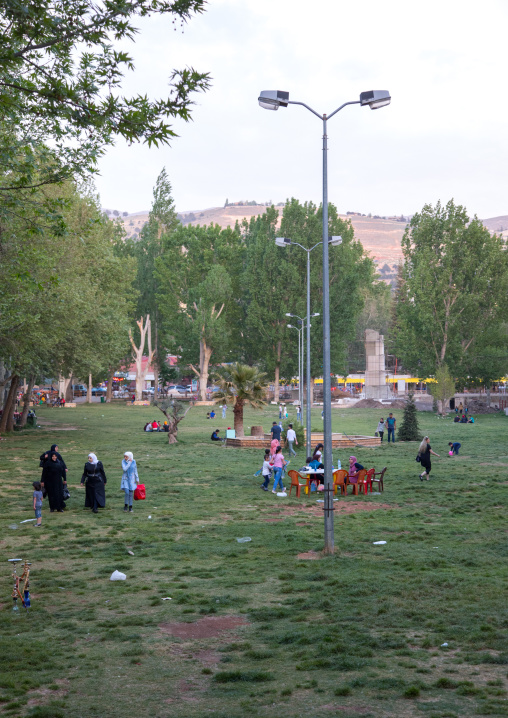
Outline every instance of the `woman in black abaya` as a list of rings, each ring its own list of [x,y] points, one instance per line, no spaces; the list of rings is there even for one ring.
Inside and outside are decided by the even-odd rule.
[[[88,462],[85,464],[81,484],[86,486],[85,508],[92,508],[94,513],[98,513],[98,507],[105,508],[105,485],[107,481],[102,462],[99,462],[95,454],[91,453],[88,456]]]
[[[65,507],[63,496],[63,480],[65,477],[65,471],[62,462],[58,460],[57,452],[51,450],[44,460],[41,481],[42,486],[47,495],[51,512],[57,511],[62,512]]]

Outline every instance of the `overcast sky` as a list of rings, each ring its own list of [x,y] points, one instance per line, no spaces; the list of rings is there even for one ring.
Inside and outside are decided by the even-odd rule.
[[[345,108],[329,121],[329,198],[341,212],[354,211],[384,215],[415,213],[426,203],[453,199],[481,218],[508,214],[507,64],[508,4],[507,0],[428,0],[423,4],[400,0],[210,0],[206,12],[175,32],[170,18],[151,18],[139,23],[141,31],[134,44],[127,45],[137,67],[124,81],[125,94],[146,93],[153,98],[165,96],[170,70],[187,66],[212,74],[212,87],[206,94],[196,95],[192,123],[177,122],[174,127],[180,136],[170,147],[150,149],[118,142],[101,161],[96,183],[103,207],[132,212],[150,209],[154,180],[165,165],[173,187],[173,194],[178,211],[202,209],[240,200],[283,201],[290,196],[319,203],[322,191],[322,125],[319,119],[300,106],[290,106],[271,113],[258,107],[257,98],[261,90],[287,90],[291,99],[305,102],[321,113],[330,113],[345,101],[356,100],[362,90],[389,89],[393,104],[376,111],[354,105]]]

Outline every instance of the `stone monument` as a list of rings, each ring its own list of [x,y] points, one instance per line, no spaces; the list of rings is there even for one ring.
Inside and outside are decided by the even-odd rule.
[[[374,330],[366,329],[364,342],[365,344],[366,360],[365,383],[364,388],[365,398],[378,399],[391,399],[390,390],[386,382],[386,377],[384,347],[384,337]]]

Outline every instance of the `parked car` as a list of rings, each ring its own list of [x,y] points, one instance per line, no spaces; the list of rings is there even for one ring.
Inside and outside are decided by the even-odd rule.
[[[149,387],[149,388],[143,390],[142,392],[143,394],[154,395],[154,389],[153,387]]]
[[[167,397],[174,398],[180,398],[184,397],[186,393],[185,389],[182,390],[182,388],[175,385],[172,385],[167,388],[165,392]]]
[[[170,385],[167,389],[168,392],[175,392],[184,393],[187,391],[186,388],[180,385]]]
[[[76,385],[72,385],[72,391],[74,396],[86,396],[87,392],[87,388],[85,385],[79,384],[74,384]]]

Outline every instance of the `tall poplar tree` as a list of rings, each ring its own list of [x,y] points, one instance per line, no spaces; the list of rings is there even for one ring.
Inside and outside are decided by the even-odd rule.
[[[148,220],[141,231],[139,240],[134,246],[134,253],[138,262],[138,269],[136,281],[136,286],[139,293],[137,315],[142,316],[150,315],[152,331],[152,342],[155,352],[153,361],[154,371],[154,394],[157,399],[159,371],[165,360],[166,352],[166,344],[162,330],[162,323],[158,305],[157,296],[159,290],[157,276],[155,271],[156,259],[162,255],[163,238],[168,236],[177,229],[180,224],[176,212],[172,195],[172,188],[164,167],[157,179],[153,192],[153,200]]]

